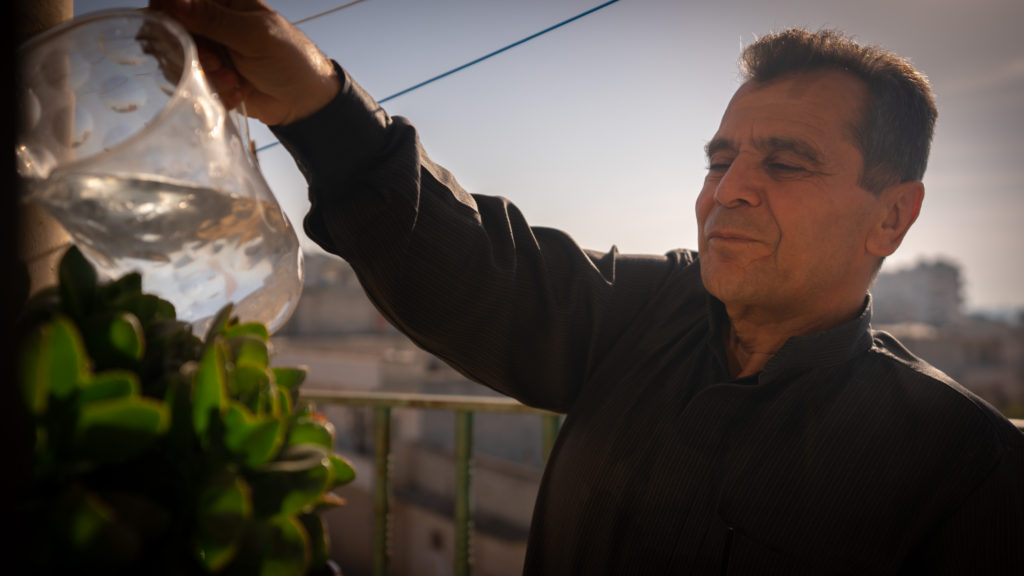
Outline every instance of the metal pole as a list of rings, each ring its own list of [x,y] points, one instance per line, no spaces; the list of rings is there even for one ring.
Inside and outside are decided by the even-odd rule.
[[[473,412],[467,411],[456,411],[455,415],[456,423],[456,482],[454,576],[469,576],[471,559],[471,500],[470,496],[471,482],[471,460],[473,441]]]
[[[556,414],[544,414],[542,417],[542,452],[543,462],[546,464],[549,458],[560,429],[561,421],[561,417]]]
[[[373,556],[373,576],[386,576],[388,572],[389,558],[390,517],[389,506],[389,476],[391,408],[387,406],[376,406],[374,410],[375,414],[375,466],[374,489]]]

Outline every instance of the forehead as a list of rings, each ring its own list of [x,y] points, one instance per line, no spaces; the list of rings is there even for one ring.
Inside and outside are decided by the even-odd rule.
[[[803,141],[808,145],[825,151],[840,144],[853,145],[853,129],[860,116],[867,92],[863,82],[853,75],[842,71],[825,70],[790,75],[764,83],[749,81],[737,90],[724,113],[716,138],[738,143],[745,140],[762,141],[774,138]]]

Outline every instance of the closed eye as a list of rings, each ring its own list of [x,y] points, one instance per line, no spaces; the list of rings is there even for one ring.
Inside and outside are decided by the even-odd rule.
[[[764,165],[766,173],[771,177],[780,180],[801,179],[810,175],[814,172],[801,164],[775,161],[766,161]]]

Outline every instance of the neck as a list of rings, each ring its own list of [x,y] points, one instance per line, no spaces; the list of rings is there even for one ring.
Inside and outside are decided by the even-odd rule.
[[[793,310],[769,311],[753,306],[726,305],[729,326],[724,335],[724,343],[730,376],[735,379],[759,373],[789,338],[828,330],[851,320],[859,314],[863,303],[863,297],[857,302],[823,311],[810,312]]]

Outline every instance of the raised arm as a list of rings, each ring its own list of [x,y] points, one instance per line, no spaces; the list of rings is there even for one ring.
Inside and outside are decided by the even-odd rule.
[[[233,64],[217,81],[220,89],[245,96],[247,109],[262,120],[289,119],[271,126],[308,180],[311,208],[304,221],[306,233],[324,249],[350,262],[371,299],[389,320],[412,339],[471,378],[532,405],[566,411],[604,355],[682,257],[622,258],[614,250],[604,255],[581,250],[564,232],[530,226],[514,205],[502,198],[469,195],[449,173],[428,158],[411,123],[391,117],[336,64],[326,73],[323,57],[310,41],[259,2],[237,2],[233,12],[204,0],[198,0],[183,18],[190,29],[227,45]],[[293,80],[318,95],[279,85]],[[319,103],[331,91],[323,87],[337,83],[329,102]]]

